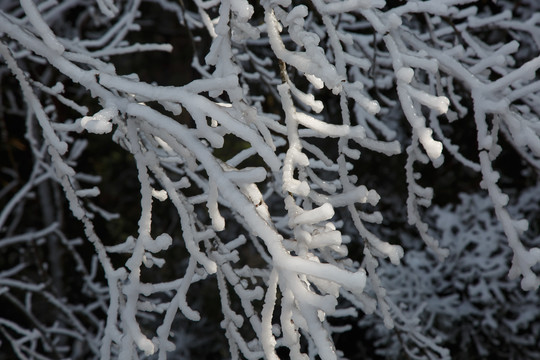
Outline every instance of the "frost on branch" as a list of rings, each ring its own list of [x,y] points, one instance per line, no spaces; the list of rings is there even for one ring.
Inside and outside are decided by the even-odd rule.
[[[500,349],[497,356],[512,359],[532,359],[539,356],[536,338],[527,330],[536,327],[539,316],[538,301],[538,292],[519,291],[520,283],[507,278],[513,251],[504,241],[505,235],[503,227],[493,213],[493,207],[488,196],[476,194],[461,194],[459,203],[455,206],[433,207],[427,215],[431,225],[438,229],[441,244],[451,251],[444,263],[420,249],[408,251],[404,257],[404,269],[384,265],[384,284],[395,304],[400,306],[398,311],[408,314],[409,318],[417,320],[398,323],[396,332],[392,332],[368,318],[362,320],[362,325],[369,329],[375,329],[373,337],[377,339],[378,344],[377,353],[390,358],[397,358],[402,351],[398,337],[411,354],[419,356],[417,343],[423,339],[411,334],[421,334],[440,339],[441,343],[447,345],[456,339],[460,338],[460,347],[452,353],[454,359],[473,355],[487,357],[496,352],[494,347]],[[512,216],[521,216],[531,219],[538,216],[536,205],[532,206],[526,204],[537,203],[539,194],[537,185],[527,189],[507,207]],[[406,242],[415,240],[407,237]],[[524,241],[532,240],[525,236]]]
[[[23,0],[0,3],[1,116],[5,156],[0,194],[0,250],[7,260],[0,260],[0,297],[23,318],[0,316],[1,343],[19,358],[86,358],[205,357],[192,348],[210,344],[208,307],[220,307],[219,321],[231,358],[346,359],[338,334],[356,328],[357,317],[377,330],[381,343],[395,335],[399,339],[376,349],[382,356],[439,359],[454,357],[459,335],[452,332],[453,310],[462,279],[447,268],[459,257],[473,264],[480,255],[500,266],[510,262],[508,274],[532,295],[538,290],[540,251],[536,224],[537,206],[525,204],[525,194],[534,194],[540,162],[539,90],[539,7],[532,1],[473,2],[462,0],[401,1],[363,0],[297,2],[292,0],[148,1],[76,0],[63,2]],[[499,271],[467,288],[472,299],[493,297],[517,307],[511,291],[521,291]],[[431,270],[443,273],[454,293],[432,305],[441,291]],[[474,313],[492,332],[494,315],[477,308]],[[177,75],[189,67],[179,54],[190,54],[189,66],[196,74],[188,80]],[[512,332],[531,320],[511,318],[506,325]],[[491,348],[479,340],[475,344],[479,356],[488,356]],[[459,191],[463,203],[478,207],[478,214],[455,204]],[[203,334],[199,343],[184,338],[190,329]],[[147,60],[159,52],[170,64]],[[32,160],[23,168],[16,149]],[[483,239],[476,225],[494,229]]]

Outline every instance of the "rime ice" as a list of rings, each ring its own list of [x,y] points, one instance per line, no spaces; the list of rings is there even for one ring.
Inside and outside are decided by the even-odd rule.
[[[371,346],[387,358],[448,359],[455,323],[474,324],[468,348],[488,357],[490,342],[540,358],[537,336],[526,332],[539,317],[538,300],[540,250],[537,231],[540,156],[539,7],[535,1],[498,0],[497,4],[466,0],[395,1],[369,0],[256,1],[236,0],[182,2],[165,0],[142,2],[6,0],[0,7],[1,100],[0,117],[10,132],[12,120],[26,131],[24,139],[8,132],[5,149],[27,154],[32,167],[19,172],[15,157],[6,156],[6,167],[1,169],[0,250],[10,254],[0,272],[0,295],[31,321],[17,322],[0,314],[0,327],[14,353],[21,358],[91,358],[96,359],[189,358],[191,348],[206,349],[206,316],[196,310],[211,297],[221,312],[220,324],[232,359],[277,359],[284,349],[291,359],[343,360],[337,335],[360,322],[378,336]],[[194,55],[189,63],[197,78],[183,85],[177,83],[178,62],[146,63],[133,74],[123,73],[136,52],[172,52],[171,44],[132,42],[147,39],[148,23],[159,10],[167,19],[151,29],[153,38],[184,33],[181,51]],[[111,196],[107,181],[122,182],[117,191],[119,214],[107,207]],[[91,151],[105,143],[115,143],[105,158]],[[154,67],[171,80],[169,87],[159,83]],[[43,309],[62,314],[52,321],[38,312]],[[130,166],[110,166],[119,158],[129,158]],[[96,174],[82,173],[87,163],[95,164]],[[429,184],[431,168],[437,168],[437,184]],[[125,199],[140,202],[130,209],[122,208]],[[502,164],[507,155],[516,161],[515,168]],[[66,296],[71,287],[80,291],[76,296]],[[204,294],[190,287],[199,282]]]

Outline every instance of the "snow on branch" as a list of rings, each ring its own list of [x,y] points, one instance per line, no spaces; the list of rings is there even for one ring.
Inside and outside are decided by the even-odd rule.
[[[403,352],[415,359],[445,359],[451,357],[432,320],[421,315],[424,292],[420,285],[396,285],[400,268],[425,275],[430,269],[413,269],[409,261],[419,246],[409,239],[422,240],[427,253],[442,261],[453,259],[455,248],[448,240],[447,212],[434,204],[451,203],[460,191],[485,193],[512,254],[509,276],[520,278],[522,290],[539,290],[540,249],[529,214],[538,215],[538,209],[515,211],[512,205],[540,174],[540,106],[538,6],[532,1],[477,2],[467,0],[415,1],[352,0],[338,1],[246,0],[146,1],[78,0],[64,2],[23,0],[0,4],[0,130],[18,128],[10,123],[25,124],[22,135],[4,135],[7,148],[27,149],[31,169],[19,168],[11,150],[0,170],[9,178],[0,192],[0,250],[12,254],[0,270],[0,296],[29,321],[20,323],[0,314],[0,332],[18,358],[69,358],[130,359],[154,356],[164,359],[189,352],[190,344],[174,334],[190,328],[186,320],[205,324],[204,306],[210,297],[200,290],[213,287],[224,337],[232,359],[279,359],[284,347],[292,359],[344,359],[336,334],[347,330],[360,314],[366,319],[380,316],[384,327],[398,336]],[[456,181],[473,172],[474,183],[457,186],[436,178],[443,172]],[[522,162],[520,175],[500,160],[507,154]],[[138,60],[141,53],[162,53],[167,63]],[[62,313],[58,320],[40,312],[39,305]],[[170,78],[170,85],[161,84],[154,76]],[[130,159],[119,167],[113,162],[122,157]],[[180,59],[178,51],[189,54],[190,60]],[[189,67],[189,80],[179,80]],[[149,24],[157,28],[148,38]],[[406,294],[400,303],[396,291]]]

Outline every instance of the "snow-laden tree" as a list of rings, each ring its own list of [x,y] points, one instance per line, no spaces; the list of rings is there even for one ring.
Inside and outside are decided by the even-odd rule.
[[[376,336],[355,339],[360,343],[372,341],[382,355],[423,359],[446,359],[457,353],[456,319],[477,319],[469,342],[479,356],[537,356],[539,313],[530,304],[538,303],[540,249],[536,182],[540,168],[540,55],[540,3],[534,0],[511,1],[433,0],[424,1],[344,0],[225,0],[219,1],[115,0],[0,0],[0,116],[2,152],[0,203],[0,349],[23,359],[114,359],[190,357],[190,349],[208,345],[217,321],[229,345],[223,357],[254,359],[341,359],[346,356],[335,344],[340,334],[359,324]],[[493,354],[489,342],[495,332],[513,347],[525,346],[527,351]],[[220,308],[219,319],[201,311],[211,301]],[[498,326],[492,308],[507,311],[504,325]],[[159,27],[172,31],[176,49],[164,39]],[[442,188],[446,196],[432,209],[425,212]],[[164,52],[157,62],[138,54]],[[191,68],[198,76],[181,76]],[[461,191],[461,204],[451,206]],[[467,284],[473,272],[480,279]],[[108,195],[125,203],[105,200]],[[186,320],[203,324],[193,328]]]
[[[402,267],[393,267],[383,262],[380,272],[384,287],[388,289],[389,299],[411,318],[420,320],[396,327],[396,331],[388,329],[371,317],[361,319],[361,326],[371,330],[371,340],[376,343],[376,352],[388,358],[399,358],[402,351],[402,344],[411,344],[407,327],[417,327],[419,332],[427,336],[440,339],[442,345],[454,345],[453,358],[534,359],[540,357],[537,334],[540,324],[539,293],[519,291],[519,283],[508,278],[512,252],[504,240],[505,236],[502,226],[494,215],[491,200],[486,195],[462,193],[457,206],[432,207],[426,217],[437,230],[441,245],[449,249],[449,256],[442,262],[424,250],[411,244],[416,239],[404,237],[408,249],[404,255]],[[537,185],[524,190],[508,208],[511,215],[533,219],[538,217],[538,205],[540,193]],[[535,241],[526,234],[524,241]]]

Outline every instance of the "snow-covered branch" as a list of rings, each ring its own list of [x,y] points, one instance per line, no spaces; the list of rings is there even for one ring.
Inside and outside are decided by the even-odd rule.
[[[413,1],[353,0],[170,1],[166,0],[71,0],[62,2],[25,0],[0,3],[0,131],[5,131],[0,196],[0,256],[0,299],[17,311],[17,317],[0,315],[0,335],[18,358],[65,358],[134,359],[156,355],[160,359],[189,350],[190,344],[174,335],[188,330],[187,320],[204,323],[209,300],[221,308],[220,322],[232,359],[280,359],[284,350],[292,359],[342,359],[347,356],[336,346],[337,334],[347,330],[362,316],[361,326],[374,324],[383,339],[397,336],[401,351],[415,359],[442,359],[451,357],[450,346],[435,324],[435,317],[446,319],[454,304],[452,295],[436,309],[422,279],[440,293],[428,266],[451,277],[444,260],[454,261],[473,245],[472,258],[488,240],[468,239],[477,222],[484,224],[493,249],[486,258],[511,256],[508,275],[521,279],[521,289],[536,292],[539,286],[540,246],[536,226],[537,206],[521,211],[519,205],[538,180],[540,157],[539,6],[533,2],[450,0]],[[469,296],[492,292],[502,303],[512,297],[507,288],[470,288]],[[461,201],[493,215],[490,221],[456,203],[459,191]],[[142,53],[162,54],[163,63],[138,60]],[[502,159],[505,155],[520,163],[520,175]],[[380,353],[398,357],[392,344]],[[450,241],[452,232],[469,240]],[[172,80],[161,85],[155,74]],[[465,176],[472,176],[466,185],[456,183]],[[425,259],[415,261],[419,247]],[[179,76],[190,69],[189,81]],[[439,178],[444,173],[457,184]],[[521,326],[513,319],[509,327]],[[42,314],[53,310],[61,315]]]

